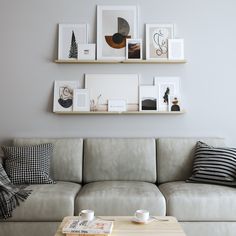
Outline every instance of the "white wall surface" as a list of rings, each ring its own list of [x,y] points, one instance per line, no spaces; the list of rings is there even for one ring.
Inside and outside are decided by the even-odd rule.
[[[210,136],[225,137],[228,145],[236,145],[236,62],[235,58],[236,50],[236,13],[236,0],[197,0],[164,0],[32,0],[0,0],[0,144],[5,143],[14,137],[135,137],[186,136]],[[89,42],[96,42],[96,4],[140,5],[140,37],[144,37],[144,23],[175,23],[177,27],[177,36],[185,38],[185,52],[188,63],[177,65],[134,65],[64,65],[56,64],[52,61],[57,58],[57,23],[90,23]],[[74,115],[68,116],[52,114],[53,86],[53,80],[79,80],[83,85],[83,77],[85,73],[141,73],[143,84],[151,84],[153,76],[180,76],[182,83],[182,92],[187,113],[183,115],[159,115],[125,116],[121,115],[111,116],[82,116]]]

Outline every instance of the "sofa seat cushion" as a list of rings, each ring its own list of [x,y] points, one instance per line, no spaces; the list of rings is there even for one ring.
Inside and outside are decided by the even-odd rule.
[[[163,184],[159,186],[160,190],[163,194],[165,196],[167,208],[167,215],[175,216],[180,221],[236,221],[236,189],[231,187],[215,185],[208,184],[194,183],[188,183],[179,181],[177,182],[171,182]]]
[[[42,184],[34,185],[30,185],[25,189],[31,189],[33,190],[31,194],[25,202],[21,202],[20,206],[15,209],[11,218],[6,221],[19,221],[23,222],[32,221],[38,221],[42,222],[46,221],[53,221],[51,222],[61,221],[65,216],[74,215],[74,204],[75,198],[81,187],[79,184],[67,182],[62,182],[58,181],[55,185]]]
[[[135,181],[103,181],[99,182],[93,182],[85,185],[81,190],[78,195],[76,199],[75,206],[75,214],[77,215],[83,209],[93,209],[96,215],[112,215],[110,216],[119,215],[119,216],[126,215],[133,215],[137,209],[144,209],[149,210],[151,214],[155,215],[159,215],[163,216],[166,212],[165,200],[163,196],[157,187],[157,186],[151,183]]]

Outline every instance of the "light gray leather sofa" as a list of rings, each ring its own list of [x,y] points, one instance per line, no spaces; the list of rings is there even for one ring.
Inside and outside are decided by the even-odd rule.
[[[214,185],[185,183],[185,181],[191,174],[193,158],[193,151],[197,140],[202,140],[211,145],[224,146],[224,140],[216,138],[203,139],[191,138],[141,138],[129,139],[125,138],[53,139],[18,138],[14,140],[13,145],[30,145],[42,143],[54,143],[55,147],[52,163],[52,174],[57,183],[53,185],[32,185],[27,188],[34,190],[29,198],[14,211],[13,216],[6,221],[0,222],[0,236],[53,236],[57,228],[64,216],[77,215],[83,209],[94,209],[96,215],[132,215],[138,209],[143,208],[149,210],[152,215],[171,215],[176,217],[180,222],[188,236],[234,236],[236,232],[236,189],[228,187]]]

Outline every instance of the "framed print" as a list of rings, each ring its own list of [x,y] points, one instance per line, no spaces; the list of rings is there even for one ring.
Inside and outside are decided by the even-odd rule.
[[[184,39],[168,39],[168,59],[173,60],[183,60],[184,58]]]
[[[73,94],[73,111],[90,111],[90,104],[89,93],[87,89],[74,89]]]
[[[138,38],[138,11],[137,6],[97,6],[97,60],[125,60],[125,55],[126,39],[133,38]]]
[[[169,100],[168,109],[169,112],[176,112],[181,111],[181,109],[180,100],[178,96],[173,95],[169,95],[168,100]]]
[[[102,111],[108,111],[108,100],[125,100],[127,103],[127,111],[138,111],[139,98],[138,94],[139,94],[139,74],[85,74],[85,88],[89,90],[90,96],[90,100],[92,104],[95,104],[95,110]]]
[[[168,111],[169,103],[169,96],[177,96],[179,99],[180,95],[180,78],[178,77],[155,77],[155,85],[159,86],[158,87],[159,99],[159,111]]]
[[[88,42],[88,25],[86,24],[59,24],[59,33],[58,54],[58,59],[68,60],[72,59],[77,60],[78,54],[78,44],[87,44]]]
[[[78,44],[78,60],[95,60],[95,46],[97,45],[93,44]]]
[[[142,111],[158,111],[158,90],[157,86],[150,85],[150,86],[143,85],[139,87],[139,110]]]
[[[174,36],[174,25],[172,24],[146,24],[146,59],[149,60],[158,60],[168,59],[168,39],[172,39]]]
[[[73,103],[73,90],[77,88],[78,82],[76,81],[54,81],[54,97],[53,110],[54,112],[63,111],[72,111]]]
[[[135,60],[141,60],[142,58],[142,40],[140,39],[126,39],[126,60],[130,60],[128,59]]]
[[[109,99],[108,102],[108,112],[122,112],[127,110],[126,104],[126,100],[122,99]]]

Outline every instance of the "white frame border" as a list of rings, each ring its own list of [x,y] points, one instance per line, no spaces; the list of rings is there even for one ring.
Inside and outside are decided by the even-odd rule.
[[[89,93],[88,89],[74,89],[73,93],[73,111],[90,111],[90,102]],[[81,107],[77,106],[77,105],[74,101],[75,101],[78,95],[81,95],[79,94],[84,94],[86,97],[85,106]]]
[[[130,5],[124,6],[126,5],[121,6],[111,5],[97,5],[97,60],[115,60],[120,61],[125,60],[125,54],[124,57],[111,57],[113,56],[106,57],[102,55],[102,11],[105,10],[130,10],[134,11],[135,14],[134,15],[134,38],[138,38],[139,36],[139,31],[138,33],[139,25],[139,6],[134,5]]]
[[[150,39],[149,36],[149,32],[151,27],[156,27],[156,28],[160,27],[161,28],[166,27],[170,27],[172,28],[172,32],[171,39],[173,39],[175,34],[174,29],[175,29],[174,24],[146,24],[145,28],[146,38],[146,60],[158,61],[163,60],[168,60],[168,52],[167,54],[167,58],[150,58],[150,48],[149,43],[148,43]]]
[[[126,39],[126,60],[142,60],[143,56],[142,57],[143,49],[143,43],[142,39]],[[128,46],[129,42],[133,42],[132,41],[140,43],[140,58],[128,58]]]

